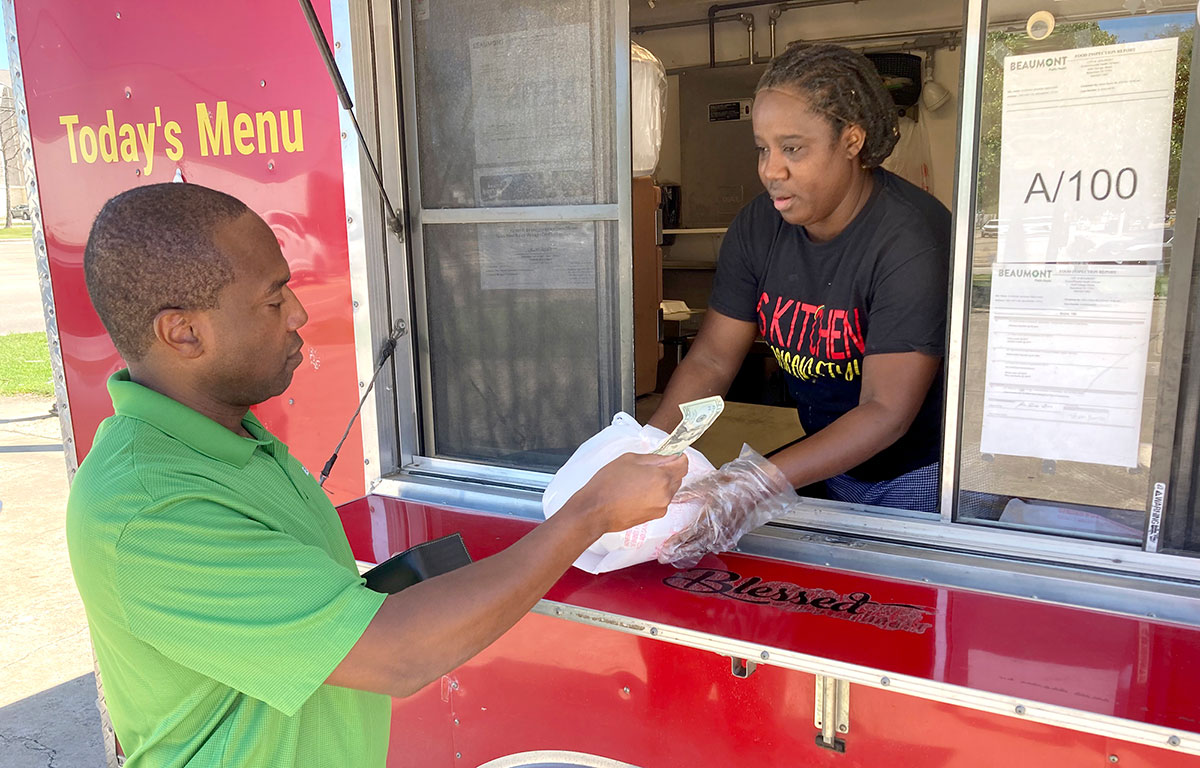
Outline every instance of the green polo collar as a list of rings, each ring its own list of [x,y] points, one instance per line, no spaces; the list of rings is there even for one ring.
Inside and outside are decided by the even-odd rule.
[[[116,414],[145,422],[176,439],[200,453],[239,468],[245,467],[258,446],[271,447],[275,442],[274,438],[249,410],[241,423],[258,439],[244,438],[196,411],[158,392],[131,381],[128,369],[122,369],[111,376],[107,384]]]

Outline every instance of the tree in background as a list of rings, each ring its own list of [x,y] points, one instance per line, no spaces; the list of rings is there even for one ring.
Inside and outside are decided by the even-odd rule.
[[[4,190],[4,228],[8,230],[12,225],[9,173],[9,155],[7,150],[8,138],[10,134],[15,135],[16,129],[15,101],[12,96],[12,88],[5,85],[0,92],[0,180],[3,184]]]
[[[1174,104],[1173,104],[1167,203],[1168,211],[1175,211],[1177,203],[1178,182],[1181,163],[1190,67],[1193,58],[1194,26],[1183,28],[1172,26],[1163,32],[1162,37],[1178,36],[1179,40],[1179,47],[1176,70]]]
[[[12,222],[11,178],[22,178],[22,174],[13,172],[18,168],[20,139],[13,91],[11,86],[0,87],[0,180],[4,188],[4,229],[11,228]]]

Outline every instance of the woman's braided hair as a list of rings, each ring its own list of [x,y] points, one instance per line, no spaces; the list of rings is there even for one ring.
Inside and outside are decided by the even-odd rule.
[[[865,56],[838,45],[796,43],[791,44],[771,61],[757,85],[756,92],[771,88],[788,88],[800,91],[809,99],[811,108],[826,118],[838,137],[847,125],[857,124],[864,130],[866,137],[858,159],[864,168],[878,167],[891,153],[899,137],[896,107],[877,69]]]

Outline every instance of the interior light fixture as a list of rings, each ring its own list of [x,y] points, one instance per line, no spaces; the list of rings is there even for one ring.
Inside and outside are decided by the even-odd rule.
[[[1026,26],[1026,33],[1031,39],[1039,41],[1048,38],[1052,33],[1055,27],[1056,20],[1052,13],[1042,10],[1034,13],[1028,18]]]
[[[937,110],[946,104],[951,95],[946,88],[933,80],[933,62],[934,50],[930,49],[926,52],[925,61],[925,76],[921,91],[921,101],[924,108],[932,112]]]

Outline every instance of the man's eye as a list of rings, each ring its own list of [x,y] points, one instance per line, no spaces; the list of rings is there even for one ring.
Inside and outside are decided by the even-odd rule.
[[[787,154],[793,154],[802,148],[798,146],[783,146],[783,152]]]
[[[277,303],[272,303],[268,304],[269,308],[277,309],[281,308],[282,304],[282,302],[275,302]]]

